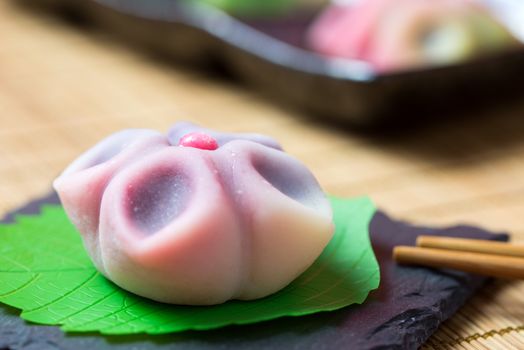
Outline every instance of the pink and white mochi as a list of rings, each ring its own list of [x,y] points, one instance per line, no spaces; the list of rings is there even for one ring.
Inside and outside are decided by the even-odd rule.
[[[75,160],[54,182],[54,186],[69,217],[82,236],[85,247],[97,269],[114,283],[131,292],[158,301],[177,304],[200,305],[218,304],[232,299],[249,300],[267,296],[283,288],[307,269],[320,254],[332,237],[334,228],[329,202],[311,172],[297,160],[280,150],[280,144],[268,137],[250,134],[235,135],[218,133],[187,123],[179,123],[169,131],[169,136],[150,130],[125,130],[109,136]]]
[[[364,60],[368,62],[381,72],[462,62],[473,57],[516,48],[522,45],[486,6],[477,0],[359,0],[357,1],[334,1],[332,5],[326,8],[314,22],[307,34],[307,40],[311,48],[322,55],[334,57]]]

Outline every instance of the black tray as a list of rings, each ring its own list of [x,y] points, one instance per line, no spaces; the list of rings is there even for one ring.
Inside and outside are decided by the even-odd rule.
[[[440,116],[474,106],[478,107],[509,97],[524,95],[524,48],[455,65],[376,75],[366,63],[357,61],[325,59],[302,48],[301,37],[313,15],[299,16],[264,21],[248,19],[242,21],[210,6],[197,6],[182,0],[16,0],[22,3],[64,14],[101,27],[133,43],[176,60],[197,65],[222,67],[229,73],[275,99],[297,106],[319,117],[353,125],[393,124],[403,120],[426,120],[435,115]],[[509,20],[513,8],[524,11],[518,0],[484,0]]]

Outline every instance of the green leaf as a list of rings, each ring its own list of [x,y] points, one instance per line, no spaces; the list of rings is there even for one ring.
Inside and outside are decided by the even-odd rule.
[[[21,317],[26,320],[42,324],[59,325],[66,331],[98,331],[104,334],[122,334],[143,333],[156,334],[190,330],[205,330],[232,324],[247,324],[284,316],[297,316],[338,309],[352,304],[364,302],[369,292],[379,286],[379,268],[370,244],[368,234],[369,223],[376,210],[368,198],[348,199],[331,198],[336,228],[335,235],[322,254],[310,268],[284,289],[268,297],[253,301],[231,301],[217,306],[201,307],[169,305],[156,302],[137,296],[118,287],[99,274],[84,251],[79,234],[69,221],[61,206],[44,206],[41,215],[17,217],[15,224],[0,225],[0,302],[22,309]]]

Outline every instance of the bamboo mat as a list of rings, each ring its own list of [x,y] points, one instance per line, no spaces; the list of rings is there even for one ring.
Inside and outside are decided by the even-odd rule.
[[[369,195],[384,210],[395,217],[430,225],[469,223],[495,230],[511,232],[514,240],[524,242],[524,101],[479,113],[471,118],[421,130],[412,130],[393,137],[364,136],[333,129],[306,118],[298,112],[275,106],[245,88],[217,78],[167,65],[123,47],[99,33],[86,33],[49,18],[34,16],[5,1],[0,1],[0,214],[48,192],[53,178],[80,152],[111,132],[130,127],[143,127],[165,130],[176,120],[191,120],[209,127],[232,131],[253,131],[270,134],[281,140],[287,151],[304,161],[317,176],[326,191],[342,196]],[[423,349],[524,349],[524,283],[499,281],[486,288],[439,329]]]

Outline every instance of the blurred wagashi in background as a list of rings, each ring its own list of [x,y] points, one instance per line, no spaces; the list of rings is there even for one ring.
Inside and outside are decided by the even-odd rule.
[[[307,38],[308,44],[313,50],[326,56],[364,60],[369,62],[379,71],[390,71],[460,62],[474,57],[520,46],[521,44],[495,16],[479,2],[472,0],[362,0],[354,4],[335,3],[326,9],[315,21],[309,31]]]

